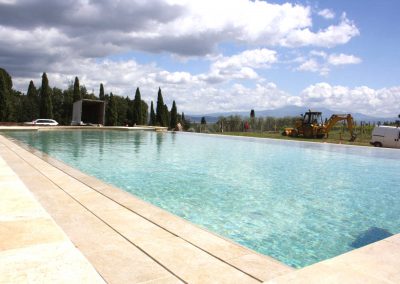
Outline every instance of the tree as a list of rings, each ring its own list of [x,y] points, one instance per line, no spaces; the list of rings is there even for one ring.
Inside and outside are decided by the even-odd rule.
[[[128,123],[127,113],[128,111],[128,106],[126,102],[126,99],[121,96],[115,95],[113,95],[113,98],[115,102],[116,108],[115,106],[117,116],[116,123],[115,121],[114,125],[127,125]]]
[[[168,107],[165,103],[164,106],[164,107],[162,119],[162,126],[167,127],[169,127],[170,117],[170,113],[168,109]]]
[[[53,108],[52,105],[51,90],[49,86],[47,75],[46,73],[43,73],[42,78],[42,83],[40,91],[40,116],[43,118],[53,118],[53,114],[52,112]]]
[[[191,126],[191,123],[189,119],[186,119],[186,118],[183,112],[182,113],[181,118],[181,122],[184,130],[188,130]]]
[[[58,122],[63,124],[68,125],[71,123],[72,119],[73,98],[73,88],[72,83],[68,88],[68,89],[63,91],[62,98],[63,96],[62,113],[62,119],[61,123],[59,120]]]
[[[11,116],[12,106],[11,96],[10,92],[11,90],[10,86],[12,86],[12,80],[10,83],[9,78],[12,78],[11,77],[5,70],[0,68],[0,121],[9,121]]]
[[[0,69],[0,76],[3,76],[5,81],[5,84],[4,85],[7,90],[11,91],[13,86],[11,74],[10,76],[9,74],[5,69],[1,68]]]
[[[79,101],[81,98],[80,86],[78,77],[75,77],[73,88],[73,102]]]
[[[73,92],[73,102],[74,102],[78,101],[82,99],[79,83],[79,81],[78,77],[75,77]]]
[[[255,113],[253,108],[250,113],[250,128],[253,130],[255,126]],[[245,122],[245,129],[248,130],[249,126],[248,122]]]
[[[102,83],[100,84],[99,99],[101,100],[105,100],[104,88]]]
[[[171,129],[175,129],[177,124],[177,109],[176,104],[174,99],[172,106],[170,114],[170,127]]]
[[[143,125],[147,124],[148,118],[148,106],[146,102],[142,100],[141,101],[141,107],[142,123]]]
[[[161,88],[159,88],[158,93],[156,111],[156,125],[165,126],[167,126],[166,121],[166,119],[165,108],[161,91]]]
[[[201,132],[205,129],[206,125],[206,120],[204,116],[202,117],[201,118],[200,132]]]
[[[137,88],[135,94],[134,102],[133,104],[134,110],[133,115],[134,113],[133,119],[133,123],[139,125],[144,125],[144,121],[142,121],[143,117],[142,115],[142,111],[141,96],[139,88]]]
[[[107,125],[112,126],[116,126],[117,124],[118,115],[117,112],[117,107],[115,99],[113,94],[111,92],[109,98],[107,105],[106,114],[106,121]]]
[[[23,102],[23,103],[24,121],[31,121],[39,117],[39,107],[38,92],[32,80],[31,80],[29,84],[26,98]]]
[[[150,118],[149,125],[151,126],[155,126],[156,124],[156,115],[154,111],[153,102],[154,101],[151,101],[150,114]]]
[[[132,100],[127,96],[125,99],[127,107],[126,116],[127,120],[127,124],[129,125],[133,125],[134,117],[134,104]]]
[[[61,89],[54,87],[53,86],[52,93],[52,97],[53,115],[53,119],[54,119],[61,124],[66,124],[65,120],[64,122],[63,111],[63,107],[64,101],[63,92]]]

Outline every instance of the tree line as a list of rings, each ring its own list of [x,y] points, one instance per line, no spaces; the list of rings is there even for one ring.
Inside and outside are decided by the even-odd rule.
[[[89,93],[85,86],[81,86],[78,77],[75,77],[74,83],[69,85],[66,91],[56,87],[50,88],[46,72],[42,76],[41,86],[37,88],[31,79],[26,95],[13,89],[12,76],[5,70],[0,67],[0,122],[22,122],[31,121],[40,118],[55,119],[60,125],[70,125],[72,118],[72,113],[73,103],[82,99],[99,99],[106,102],[105,120],[105,124],[111,126],[141,125],[162,126],[174,130],[179,122],[186,129],[190,126],[190,122],[185,119],[184,113],[179,114],[174,100],[171,109],[164,103],[161,88],[158,89],[157,99],[155,109],[152,100],[150,106],[150,111],[147,103],[141,99],[140,88],[136,88],[135,95],[133,100],[128,97],[119,96],[112,93],[106,94],[102,83],[100,84],[98,98],[93,92]]]

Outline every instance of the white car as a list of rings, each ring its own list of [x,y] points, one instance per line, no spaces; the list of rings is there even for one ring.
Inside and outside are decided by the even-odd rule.
[[[46,126],[57,126],[58,124],[58,122],[52,119],[37,119],[31,122],[27,122],[23,124],[29,125]]]

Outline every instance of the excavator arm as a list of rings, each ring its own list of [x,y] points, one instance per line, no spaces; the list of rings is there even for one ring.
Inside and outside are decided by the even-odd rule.
[[[325,132],[327,136],[328,134],[331,129],[337,122],[341,121],[346,120],[347,124],[351,137],[350,141],[354,141],[356,138],[356,136],[353,129],[354,121],[352,116],[350,115],[352,114],[333,114],[330,118],[325,125]]]

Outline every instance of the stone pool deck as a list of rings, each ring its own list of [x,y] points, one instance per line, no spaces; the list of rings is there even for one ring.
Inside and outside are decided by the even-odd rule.
[[[299,270],[295,270],[271,258],[267,257],[213,234],[159,208],[151,205],[119,189],[104,183],[33,149],[22,147],[0,135],[0,283],[100,283],[104,281],[108,283],[394,283],[400,283],[400,234],[373,244]]]

